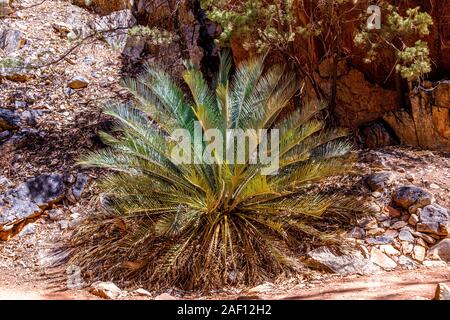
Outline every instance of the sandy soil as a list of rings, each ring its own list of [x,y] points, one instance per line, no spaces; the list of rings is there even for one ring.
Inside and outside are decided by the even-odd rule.
[[[428,300],[434,298],[434,291],[438,283],[443,283],[450,284],[450,267],[447,268],[397,271],[385,273],[379,276],[353,277],[344,278],[330,282],[325,281],[316,287],[311,289],[298,289],[294,288],[281,295],[270,296],[263,296],[263,298],[278,299],[288,299],[301,300],[306,299],[335,300],[339,300],[343,299],[348,300],[417,300]]]

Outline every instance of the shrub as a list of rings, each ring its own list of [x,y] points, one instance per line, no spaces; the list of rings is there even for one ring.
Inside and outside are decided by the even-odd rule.
[[[411,39],[422,38],[430,34],[430,28],[433,24],[432,18],[428,13],[420,11],[420,7],[410,8],[402,15],[399,12],[399,8],[386,2],[381,2],[380,4],[386,16],[385,20],[381,26],[381,29],[374,32],[363,27],[360,31],[355,34],[354,41],[356,45],[366,49],[366,54],[364,60],[365,63],[371,63],[379,59],[378,52],[383,49],[387,48],[394,51],[397,57],[395,69],[401,76],[409,81],[414,81],[419,80],[432,70],[431,66],[432,64],[429,54],[428,43],[419,39],[412,43]]]
[[[229,76],[231,65],[230,58],[224,56],[213,90],[208,85],[199,70],[189,65],[183,76],[190,93],[189,99],[165,72],[148,66],[145,74],[136,79],[126,80],[126,85],[136,97],[136,104],[109,104],[104,111],[118,122],[113,134],[101,133],[102,139],[110,148],[92,153],[80,162],[85,166],[103,168],[114,171],[99,184],[105,194],[104,211],[95,215],[79,228],[72,239],[72,262],[95,278],[135,281],[159,288],[171,286],[188,289],[212,288],[227,284],[254,283],[297,271],[300,265],[294,254],[301,244],[314,238],[332,241],[333,235],[321,231],[314,225],[331,208],[341,202],[338,197],[327,193],[311,193],[307,186],[322,179],[348,172],[353,158],[347,155],[352,146],[345,140],[346,130],[326,129],[317,115],[326,107],[324,103],[309,103],[300,108],[291,108],[289,102],[298,89],[296,78],[282,66],[274,66],[264,72],[262,59],[250,60],[240,65],[230,81]],[[262,175],[263,164],[250,164],[250,152],[246,153],[245,163],[181,164],[172,160],[171,151],[176,142],[172,133],[181,127],[192,133],[196,120],[204,129],[217,128],[223,132],[232,128],[253,129],[279,128],[279,170],[277,175]],[[195,150],[193,142],[186,148]]]

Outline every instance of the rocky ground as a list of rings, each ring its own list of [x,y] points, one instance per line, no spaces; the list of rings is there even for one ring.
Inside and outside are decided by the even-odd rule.
[[[126,92],[118,85],[120,65],[120,51],[114,50],[104,41],[99,41],[94,38],[83,39],[94,33],[103,20],[85,10],[64,1],[45,1],[39,5],[39,1],[30,0],[14,2],[15,13],[0,20],[0,59],[1,69],[0,114],[4,118],[0,123],[0,141],[9,140],[15,143],[9,147],[15,148],[19,145],[23,146],[18,152],[8,153],[2,152],[0,162],[4,173],[14,180],[23,180],[44,171],[73,171],[74,160],[85,150],[95,148],[95,132],[101,119],[98,107],[107,100],[121,98]],[[18,67],[10,67],[17,60]]]
[[[109,26],[122,25],[128,16],[125,12],[106,19],[64,1],[23,0],[14,2],[8,16],[0,18],[0,167],[0,240],[0,298],[59,299],[95,299],[99,296],[119,299],[224,298],[355,299],[431,299],[438,283],[450,283],[450,240],[448,236],[450,225],[450,163],[450,155],[399,147],[390,147],[378,150],[361,150],[356,170],[361,176],[352,181],[352,189],[369,196],[377,215],[359,219],[341,237],[355,250],[344,252],[325,247],[313,249],[302,260],[311,268],[297,279],[282,279],[253,288],[233,288],[203,296],[174,291],[162,295],[142,289],[126,291],[107,283],[96,284],[90,289],[94,294],[67,284],[76,277],[76,269],[47,269],[48,253],[96,206],[97,198],[93,182],[99,177],[93,172],[83,170],[75,165],[77,158],[85,152],[99,147],[96,132],[108,127],[108,120],[101,116],[100,107],[107,100],[129,98],[119,84],[121,38],[100,40],[90,35]]]

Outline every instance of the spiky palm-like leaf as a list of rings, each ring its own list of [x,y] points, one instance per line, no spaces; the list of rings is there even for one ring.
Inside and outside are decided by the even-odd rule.
[[[76,263],[96,274],[111,278],[140,280],[153,285],[189,288],[208,288],[230,283],[252,283],[274,277],[282,273],[296,270],[298,265],[290,249],[310,237],[327,237],[310,224],[315,219],[319,219],[336,200],[332,195],[312,195],[304,191],[304,186],[328,177],[346,173],[351,159],[345,156],[352,147],[342,139],[347,132],[337,129],[327,131],[317,115],[325,108],[323,103],[310,103],[294,110],[288,105],[298,88],[294,75],[281,66],[274,66],[264,72],[263,59],[254,59],[241,64],[230,80],[231,59],[224,56],[214,88],[210,88],[200,72],[189,66],[182,76],[190,91],[190,97],[186,97],[183,92],[163,71],[149,67],[140,78],[124,81],[137,100],[134,105],[109,104],[104,111],[117,120],[117,135],[102,134],[103,141],[111,147],[91,154],[81,161],[83,165],[116,171],[100,184],[112,205],[107,214],[93,219],[79,229],[74,241],[82,248],[73,258]],[[280,167],[277,175],[261,175],[261,166],[247,161],[243,164],[175,164],[171,157],[171,150],[175,143],[172,134],[175,129],[184,128],[193,133],[196,120],[204,131],[215,127],[225,133],[228,128],[263,129],[278,128],[280,132],[279,158]]]

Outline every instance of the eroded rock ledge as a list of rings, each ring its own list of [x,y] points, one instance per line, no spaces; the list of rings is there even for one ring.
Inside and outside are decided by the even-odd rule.
[[[393,129],[400,140],[403,144],[418,147],[444,151],[450,151],[450,81],[438,83],[433,89],[417,91],[410,94],[411,110],[398,110],[387,113],[383,118]]]

